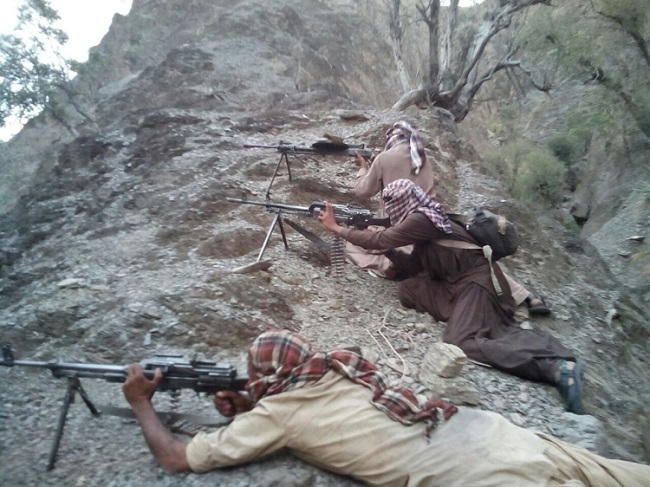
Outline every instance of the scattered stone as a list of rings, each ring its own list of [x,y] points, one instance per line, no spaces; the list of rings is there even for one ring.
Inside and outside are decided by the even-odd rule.
[[[415,331],[416,333],[421,334],[425,332],[427,328],[427,325],[423,323],[417,323],[414,325]]]
[[[111,289],[109,286],[103,285],[93,285],[89,286],[89,288],[90,290],[100,292],[106,292],[110,290]]]
[[[479,405],[481,399],[478,391],[466,378],[458,377],[451,379],[447,379],[434,375],[423,374],[421,369],[419,376],[420,381],[429,389],[431,395],[436,397],[448,399],[457,404]]]
[[[526,330],[531,330],[533,329],[533,325],[528,321],[524,321],[519,324],[520,328]]]
[[[614,308],[610,308],[607,312],[605,320],[608,326],[612,327],[612,321],[617,318],[619,318],[619,314],[617,310]]]
[[[432,344],[424,356],[419,378],[428,377],[434,374],[444,378],[450,378],[458,376],[466,363],[467,358],[463,351],[455,345],[440,342]]]
[[[58,282],[57,285],[60,288],[78,288],[87,287],[87,285],[84,280],[76,278],[68,278]]]
[[[370,116],[363,111],[353,110],[347,110],[339,109],[334,112],[336,116],[337,116],[343,120],[348,121],[366,121],[370,120]]]
[[[306,284],[308,280],[304,277],[300,276],[293,276],[289,274],[281,274],[277,276],[281,281],[287,284],[295,286],[302,286]]]
[[[562,420],[552,427],[554,434],[565,441],[582,447],[597,454],[607,456],[609,451],[608,441],[603,429],[601,422],[593,416],[589,415],[578,415],[566,412],[562,416]]]

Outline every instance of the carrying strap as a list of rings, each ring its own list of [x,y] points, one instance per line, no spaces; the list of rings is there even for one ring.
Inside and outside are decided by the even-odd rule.
[[[506,230],[507,220],[504,216],[500,215],[498,215],[497,226],[498,224],[498,232],[502,235],[506,235]]]
[[[492,250],[490,246],[486,245],[482,247],[471,243],[448,239],[433,240],[433,242],[441,246],[453,248],[473,250],[482,250],[484,255],[488,262],[490,268],[491,280],[496,292],[499,296],[503,294],[502,289],[498,281],[493,268],[492,255]]]
[[[470,219],[467,215],[463,214],[455,213],[448,213],[449,212],[446,213],[449,219],[458,223],[464,226],[465,228],[467,224],[468,224]]]
[[[203,416],[189,413],[167,412],[155,412],[162,423],[168,426],[178,422],[185,421],[198,425],[209,427],[220,427],[228,424],[233,420],[230,418],[224,418],[218,415]],[[101,414],[126,418],[136,418],[131,408],[118,407],[109,405],[103,405],[98,407]]]

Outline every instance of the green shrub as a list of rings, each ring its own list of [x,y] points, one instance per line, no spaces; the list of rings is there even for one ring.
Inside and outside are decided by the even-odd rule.
[[[484,155],[484,160],[490,169],[494,170],[503,182],[507,184],[510,190],[512,190],[519,171],[524,164],[527,155],[536,149],[536,146],[526,141],[521,140],[512,142],[491,151]]]
[[[579,235],[581,231],[581,229],[577,222],[575,220],[571,219],[572,220],[567,220],[564,224],[565,228],[571,233],[575,235]]]
[[[567,129],[567,136],[574,142],[575,154],[578,157],[583,155],[588,150],[592,140],[596,136],[601,136],[616,127],[617,121],[610,113],[595,108],[596,105],[590,109],[583,107],[569,110],[565,118],[565,122]]]
[[[638,128],[648,137],[650,137],[650,94],[648,89],[644,90],[640,88],[636,92],[634,106],[631,111]]]
[[[529,142],[521,140],[509,143],[486,153],[483,158],[488,169],[493,171],[509,188],[517,198],[529,203],[556,204],[562,196],[564,190],[567,171],[566,165],[545,148],[541,148]]]
[[[641,189],[642,194],[643,194],[646,201],[650,202],[650,182],[647,182],[642,184]]]
[[[576,141],[567,136],[558,136],[548,141],[547,146],[557,159],[567,164],[567,165],[571,163],[577,150]]]
[[[536,148],[524,156],[524,160],[518,171],[514,182],[513,191],[516,197],[526,202],[545,203],[555,204],[559,202],[562,196],[567,169],[564,164],[548,151]]]

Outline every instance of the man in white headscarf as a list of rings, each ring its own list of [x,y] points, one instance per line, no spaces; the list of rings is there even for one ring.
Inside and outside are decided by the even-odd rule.
[[[400,179],[407,179],[413,182],[429,196],[434,197],[434,176],[432,164],[427,160],[422,139],[418,130],[406,121],[398,121],[386,133],[384,151],[376,156],[371,166],[359,155],[355,159],[359,169],[354,187],[355,195],[362,199],[368,199],[380,193],[388,184]],[[382,251],[366,250],[347,242],[346,248],[349,258],[354,264],[376,276],[391,279],[399,277],[395,267]],[[509,287],[517,305],[525,304],[531,315],[547,315],[551,312],[542,298],[535,296],[522,285],[505,273]],[[411,251],[411,247],[404,247],[402,251]]]

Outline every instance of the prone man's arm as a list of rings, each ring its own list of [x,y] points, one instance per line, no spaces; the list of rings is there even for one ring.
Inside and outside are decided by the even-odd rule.
[[[164,470],[169,473],[187,472],[191,470],[186,457],[186,444],[174,436],[164,425],[154,410],[151,399],[162,379],[162,372],[157,368],[153,380],[149,380],[145,377],[141,366],[137,364],[129,366],[127,379],[123,386],[123,391],[141,428],[147,444],[155,459]]]
[[[175,436],[165,427],[156,413],[150,401],[132,406],[133,411],[140,425],[146,442],[155,459],[164,470],[169,473],[175,473],[186,472],[191,470],[186,458],[186,443],[180,440]]]

